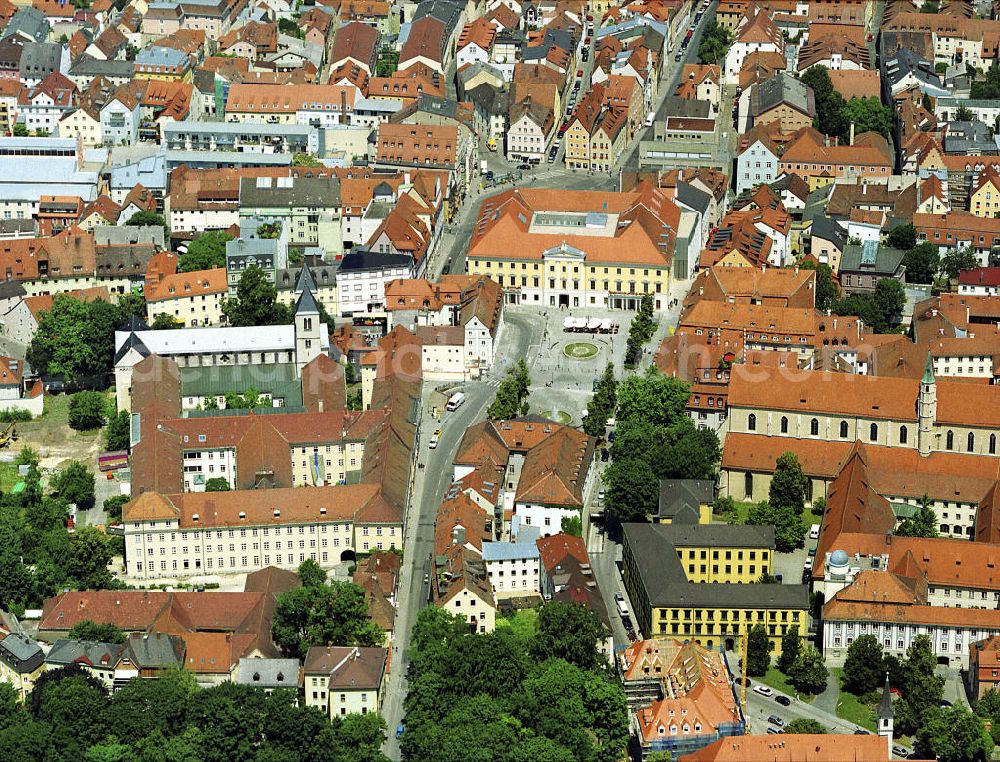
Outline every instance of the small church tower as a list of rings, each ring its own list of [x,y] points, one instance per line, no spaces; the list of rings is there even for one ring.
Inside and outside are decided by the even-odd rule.
[[[304,288],[300,294],[296,303],[294,317],[296,360],[297,371],[300,376],[304,366],[320,354],[321,350],[321,326],[319,309],[312,292],[309,288]]]
[[[877,710],[878,730],[879,736],[887,738],[887,748],[890,759],[892,757],[893,729],[894,711],[893,711],[889,681],[889,676],[886,672],[886,680],[881,700]]]
[[[918,425],[918,450],[920,455],[924,457],[931,455],[937,409],[936,382],[934,375],[931,353],[928,353],[925,369],[921,380],[917,403]]]

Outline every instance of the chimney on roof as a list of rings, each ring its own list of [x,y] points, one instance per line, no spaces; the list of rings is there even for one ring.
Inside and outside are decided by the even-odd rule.
[[[850,123],[849,134],[849,145],[853,146],[855,135],[855,124],[853,121]]]

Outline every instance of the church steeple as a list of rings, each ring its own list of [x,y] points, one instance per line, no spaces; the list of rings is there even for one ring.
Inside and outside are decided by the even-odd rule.
[[[937,402],[936,397],[936,381],[934,375],[932,357],[930,352],[928,352],[925,368],[920,384],[917,403],[918,427],[918,451],[921,456],[929,456],[932,450],[936,417]]]
[[[894,712],[892,705],[891,693],[889,681],[889,676],[887,671],[886,679],[880,703],[877,709],[878,729],[878,734],[883,737],[887,738],[887,744],[889,757],[892,757],[893,728]]]

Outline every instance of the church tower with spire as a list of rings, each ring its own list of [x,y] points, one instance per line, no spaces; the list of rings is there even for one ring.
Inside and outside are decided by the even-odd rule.
[[[920,384],[917,403],[918,427],[918,450],[920,455],[924,457],[929,456],[932,450],[937,408],[936,383],[931,355],[929,351],[925,368]]]
[[[887,738],[887,749],[890,759],[892,758],[893,730],[894,711],[893,711],[888,673],[886,673],[886,679],[880,703],[877,710],[878,732],[879,736]]]
[[[296,366],[298,374],[301,375],[302,368],[321,353],[321,325],[319,308],[311,290],[306,286],[301,292],[295,305],[294,318]]]

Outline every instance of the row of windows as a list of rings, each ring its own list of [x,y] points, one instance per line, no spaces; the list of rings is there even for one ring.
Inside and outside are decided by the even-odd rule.
[[[945,450],[955,450],[955,438],[953,430],[948,430],[945,437]],[[975,436],[974,432],[968,432],[966,439],[966,452],[975,452]],[[904,425],[899,427],[898,438],[899,444],[908,444],[908,427]],[[996,434],[990,434],[988,442],[988,454],[996,454],[997,440]],[[842,420],[839,425],[839,432],[840,438],[847,439],[849,428],[848,422]],[[819,420],[813,417],[810,421],[810,435],[819,436]],[[872,422],[869,427],[869,439],[875,442],[878,438],[878,424]],[[780,433],[785,434],[789,433],[789,418],[783,415],[780,420]],[[748,430],[756,432],[757,422],[756,414],[749,414],[748,419]]]

